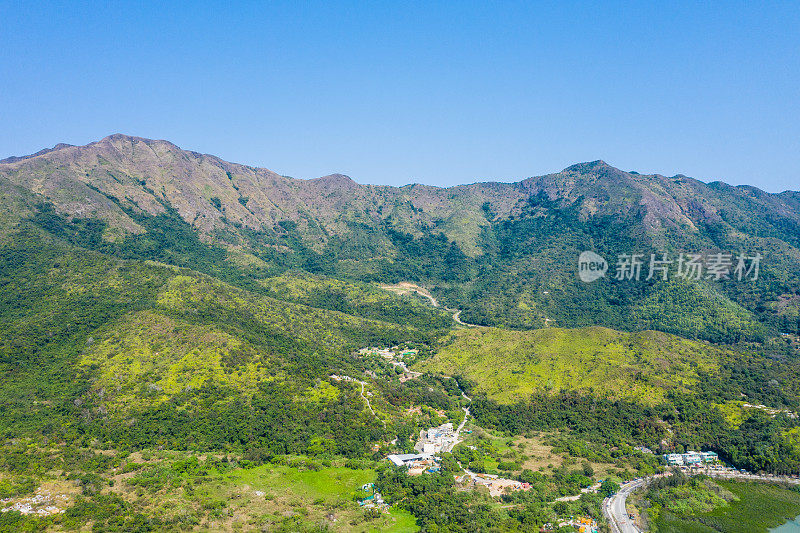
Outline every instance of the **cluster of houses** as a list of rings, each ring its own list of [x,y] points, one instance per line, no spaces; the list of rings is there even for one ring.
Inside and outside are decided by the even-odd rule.
[[[564,521],[563,521],[558,524],[559,528],[570,526],[580,533],[595,533],[599,531],[598,523],[593,519],[589,517],[579,517]],[[545,530],[549,531],[554,528],[548,526]]]
[[[439,470],[439,459],[436,454],[451,451],[459,440],[452,423],[446,423],[439,426],[420,431],[420,435],[415,445],[415,449],[417,453],[388,455],[387,459],[397,466],[408,467],[408,475],[420,475],[426,472],[435,472]]]
[[[712,451],[694,452],[696,451],[689,451],[682,454],[673,453],[669,454],[664,454],[663,458],[666,463],[671,466],[694,466],[704,464],[715,463],[719,461],[718,454]]]
[[[367,483],[360,488],[365,493],[370,494],[358,502],[360,506],[366,509],[377,509],[380,511],[384,512],[388,511],[388,504],[386,504],[381,494],[375,488],[374,483]]]
[[[509,491],[524,490],[529,490],[532,485],[515,480],[502,478],[496,475],[477,473],[466,471],[466,473],[455,477],[456,485],[463,489],[479,489],[484,486],[492,497],[497,497]],[[424,473],[431,473],[439,471],[439,458],[431,454],[423,453],[415,454],[398,454],[390,455],[386,458],[397,466],[403,466],[408,468],[408,475],[420,475]]]
[[[457,436],[452,423],[446,423],[439,426],[420,431],[420,436],[415,445],[415,450],[424,454],[434,454],[442,452],[449,452],[457,443]]]
[[[363,348],[358,351],[359,356],[368,356],[381,357],[402,371],[398,379],[403,382],[419,377],[422,373],[412,371],[408,368],[404,359],[418,354],[418,350],[414,349],[400,349],[397,345],[390,348],[383,348],[373,347]]]
[[[358,353],[362,356],[379,356],[390,361],[397,360],[401,360],[406,357],[410,356],[414,356],[418,354],[418,350],[414,349],[405,349],[401,350],[399,346],[394,346],[390,348],[369,347],[360,349]]]
[[[335,381],[360,382],[356,379],[349,376],[343,375],[330,374],[329,378]]]

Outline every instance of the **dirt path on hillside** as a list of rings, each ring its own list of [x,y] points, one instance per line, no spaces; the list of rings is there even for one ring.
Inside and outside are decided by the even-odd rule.
[[[426,289],[410,282],[401,282],[394,285],[381,285],[382,289],[394,292],[399,295],[402,295],[414,292],[430,300],[433,307],[439,307],[439,303],[431,293]]]
[[[429,300],[434,308],[441,307],[447,311],[453,313],[453,321],[462,326],[479,328],[484,326],[463,322],[460,317],[462,310],[441,306],[433,295],[425,288],[410,282],[401,282],[394,285],[380,285],[381,288],[395,293],[399,295],[405,295],[413,292]]]

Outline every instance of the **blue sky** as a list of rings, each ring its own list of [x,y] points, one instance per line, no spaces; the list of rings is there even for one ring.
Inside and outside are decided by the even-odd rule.
[[[753,184],[770,191],[800,188],[800,2],[651,3],[575,2],[253,2],[225,3],[191,2],[60,3],[0,1],[0,157],[30,153],[60,142],[84,144],[116,132],[170,140],[183,147],[305,179],[340,171],[363,183],[448,185],[484,180],[512,181],[559,170],[579,161],[602,159],[622,169]]]

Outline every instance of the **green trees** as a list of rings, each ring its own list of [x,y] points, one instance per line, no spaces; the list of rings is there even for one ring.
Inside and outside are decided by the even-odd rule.
[[[599,490],[600,494],[605,497],[609,497],[618,492],[620,488],[619,484],[609,478],[603,481]]]
[[[542,525],[547,519],[548,513],[535,504],[507,514],[492,507],[486,497],[476,492],[455,491],[452,472],[443,470],[438,473],[420,476],[407,476],[400,468],[386,467],[379,470],[376,486],[384,496],[388,502],[400,505],[414,514],[419,525],[426,531],[437,531],[468,532],[485,530],[490,531],[529,531]]]

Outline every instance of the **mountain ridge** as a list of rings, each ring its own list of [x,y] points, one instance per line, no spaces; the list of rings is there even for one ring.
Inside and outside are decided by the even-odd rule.
[[[558,172],[514,182],[481,182],[444,188],[419,184],[399,186],[360,184],[340,173],[307,180],[283,176],[269,170],[225,161],[213,155],[184,150],[169,141],[115,134],[84,146],[66,146],[0,165],[0,208],[6,215],[0,227],[0,240],[31,218],[64,228],[97,220],[92,241],[99,248],[135,246],[142,258],[158,233],[165,239],[164,229],[197,236],[204,245],[218,247],[233,260],[275,269],[294,268],[340,278],[383,282],[414,281],[436,289],[447,305],[464,310],[466,322],[527,329],[553,322],[563,326],[585,326],[595,322],[620,329],[667,328],[668,332],[694,336],[697,309],[706,309],[710,318],[721,300],[734,299],[726,309],[738,316],[735,324],[755,324],[751,312],[768,313],[795,294],[800,260],[800,192],[769,193],[753,187],[704,182],[684,176],[647,175],[622,171],[601,160],[578,163]],[[660,299],[651,292],[663,290],[649,284],[640,288],[606,285],[601,295],[590,296],[598,289],[579,286],[572,265],[581,250],[594,249],[606,258],[633,252],[764,251],[767,275],[778,284],[753,296],[750,289],[719,285],[690,288],[696,309],[686,309],[694,325],[681,327],[676,319],[660,327],[657,314],[640,308]],[[741,334],[715,324],[699,328],[730,339]],[[624,311],[596,303],[616,300],[628,302]],[[594,310],[577,312],[573,299]],[[763,335],[750,329],[745,339]],[[666,292],[677,299],[683,289]]]
[[[241,163],[229,162],[216,155],[182,148],[167,139],[153,139],[139,136],[120,133],[113,133],[98,140],[90,142],[84,145],[75,145],[61,142],[50,148],[44,148],[34,153],[17,156],[11,155],[0,160],[0,164],[11,164],[30,159],[68,148],[86,148],[106,142],[119,141],[136,141],[148,144],[157,143],[165,143],[179,150],[201,157],[209,157],[224,163],[246,166],[250,168],[270,171],[263,167],[255,167]],[[675,179],[691,179],[707,185],[718,183],[731,187],[752,188],[767,194],[774,195],[800,192],[789,189],[773,193],[749,184],[732,185],[720,180],[706,182],[681,174],[667,176],[656,173],[648,174],[632,171],[624,171],[611,165],[602,159],[575,163],[564,168],[560,172],[571,172],[605,170],[637,175],[645,177],[654,176]],[[496,180],[472,182],[448,186],[440,186],[415,182],[397,186],[355,182],[351,176],[335,172],[324,176],[308,178],[296,178],[288,176],[283,177],[305,181],[318,180],[335,177],[339,178],[343,177],[360,185],[369,186],[401,188],[419,186],[432,187],[440,189],[449,189],[473,185],[500,184],[515,184],[541,177],[557,174],[559,172],[536,176],[531,176],[513,181],[502,181]]]
[[[228,162],[216,156],[182,149],[170,141],[114,134],[83,146],[60,145],[27,156],[5,159],[0,164],[0,176],[43,195],[65,214],[83,216],[86,209],[122,231],[138,231],[136,225],[108,202],[115,198],[152,215],[163,213],[163,202],[176,200],[175,207],[184,219],[208,236],[216,230],[225,228],[236,233],[222,218],[257,230],[272,229],[281,219],[301,222],[304,212],[323,221],[321,225],[335,232],[337,224],[329,210],[342,208],[344,202],[362,218],[386,219],[385,210],[402,210],[401,204],[410,204],[417,223],[400,229],[416,234],[421,226],[468,213],[474,226],[485,225],[481,208],[487,201],[496,220],[519,214],[519,204],[533,194],[545,193],[551,200],[570,201],[585,197],[584,216],[590,216],[621,207],[613,199],[637,201],[647,212],[647,224],[654,226],[695,226],[688,212],[712,218],[714,209],[688,201],[686,196],[716,190],[747,197],[780,210],[781,215],[800,220],[796,212],[799,194],[792,191],[774,194],[749,186],[713,185],[682,176],[672,177],[627,173],[600,160],[572,165],[559,172],[526,178],[515,182],[479,182],[448,187],[414,184],[398,187],[357,183],[348,176],[337,174],[308,179],[287,178],[267,169]],[[11,178],[21,173],[27,175],[44,174],[49,180],[29,185]],[[56,189],[66,186],[75,195],[84,195],[81,206],[65,191]],[[314,195],[327,194],[331,202],[327,204]],[[469,248],[476,244],[462,240],[458,243]],[[107,183],[107,172],[118,184]],[[245,183],[237,183],[233,176],[241,176]]]
[[[419,432],[468,415],[473,437],[545,434],[553,451],[636,471],[643,455],[624,460],[615,452],[637,445],[660,451],[711,448],[736,467],[786,473],[800,470],[799,422],[786,414],[798,412],[800,384],[800,196],[704,183],[685,177],[646,176],[619,170],[599,160],[513,183],[486,182],[452,187],[362,185],[339,173],[304,181],[182,149],[169,142],[115,135],[84,147],[62,147],[0,166],[0,427],[7,441],[0,461],[18,473],[33,450],[62,450],[65,466],[78,451],[103,450],[122,458],[147,449],[232,458],[244,472],[256,461],[344,461],[383,460],[388,454],[410,452]],[[577,258],[588,249],[612,261],[621,254],[764,252],[760,280],[718,282],[707,279],[645,279],[618,280],[612,273],[588,285],[579,280]],[[183,477],[150,486],[150,465],[124,482],[129,466],[116,462],[114,488],[85,494],[86,502],[102,503],[107,491],[153,487],[159,499],[168,485],[190,496],[205,489]],[[496,452],[490,462],[465,463],[464,446],[455,457],[476,471],[521,469]],[[417,295],[390,292],[401,281],[413,282],[435,296],[437,308]],[[51,470],[72,487],[98,467]],[[565,465],[536,473],[536,479],[564,480]],[[402,363],[376,355],[381,346],[402,349]]]

